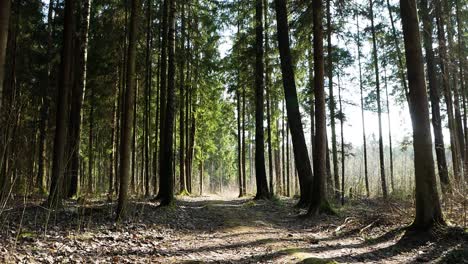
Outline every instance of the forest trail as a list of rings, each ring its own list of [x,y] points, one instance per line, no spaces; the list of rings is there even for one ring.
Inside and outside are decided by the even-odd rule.
[[[113,204],[95,202],[80,206],[71,204],[58,214],[49,215],[49,225],[45,226],[46,210],[34,204],[28,204],[23,208],[7,211],[3,215],[0,241],[0,262],[13,263],[21,262],[26,263],[180,263],[410,263],[438,262],[449,263],[455,258],[468,261],[467,235],[463,232],[449,231],[429,240],[421,239],[402,241],[402,227],[407,224],[411,210],[405,207],[397,207],[397,203],[367,200],[354,203],[339,211],[337,216],[325,216],[309,219],[299,217],[300,211],[294,208],[294,200],[284,198],[273,201],[257,201],[212,195],[200,197],[179,197],[174,207],[157,208],[155,204],[143,201],[133,201],[131,208],[131,217],[125,222],[114,224],[112,220]]]

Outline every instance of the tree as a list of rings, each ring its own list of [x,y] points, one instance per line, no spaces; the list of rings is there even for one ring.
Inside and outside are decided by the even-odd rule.
[[[331,127],[332,156],[333,166],[334,185],[334,189],[335,197],[338,199],[340,195],[340,185],[338,165],[337,149],[336,134],[336,114],[335,112],[336,108],[336,104],[334,96],[333,83],[333,71],[332,38],[331,9],[330,8],[331,0],[327,0],[326,8],[327,12],[326,16],[327,30],[327,72],[328,78],[329,100],[330,121]]]
[[[81,116],[83,100],[83,94],[85,90],[86,82],[86,73],[87,55],[88,37],[91,3],[90,5],[90,0],[83,0],[81,10],[80,8],[79,25],[79,30],[75,42],[77,47],[76,51],[75,68],[75,78],[72,90],[70,113],[70,122],[68,150],[67,152],[70,156],[70,161],[68,171],[70,178],[70,182],[67,196],[71,197],[77,194],[78,188],[78,177],[80,157],[79,152],[80,148]]]
[[[165,206],[171,204],[173,200],[173,173],[174,173],[172,164],[173,162],[173,133],[175,110],[174,102],[175,98],[175,50],[175,1],[173,0],[170,3],[168,15],[168,25],[169,25],[167,46],[168,58],[167,90],[167,99],[163,130],[161,133],[162,138],[161,143],[160,171],[160,188],[158,196],[159,196],[161,206]]]
[[[327,171],[326,163],[327,147],[326,124],[325,94],[324,87],[324,67],[323,44],[323,29],[322,25],[323,11],[323,4],[321,0],[312,2],[313,12],[313,25],[314,67],[314,74],[315,116],[315,139],[314,168],[314,174],[311,196],[311,203],[308,212],[309,215],[317,215],[323,212],[326,213],[330,212],[330,206],[327,199],[326,187]]]
[[[120,151],[120,163],[119,170],[120,180],[119,195],[116,214],[118,220],[125,217],[127,208],[128,192],[130,173],[130,163],[131,147],[132,127],[134,118],[135,118],[133,110],[135,97],[134,90],[135,92],[135,79],[136,57],[136,42],[138,34],[138,21],[140,5],[139,0],[131,0],[131,10],[129,32],[129,43],[127,53],[127,60],[126,83],[125,96],[122,120],[122,129]]]
[[[185,139],[184,132],[185,132],[184,125],[184,87],[185,85],[184,80],[185,52],[184,48],[185,32],[185,2],[181,0],[181,27],[180,54],[179,72],[180,72],[179,78],[180,86],[180,109],[179,128],[180,143],[179,158],[180,188],[180,193],[183,194],[187,192],[187,188],[185,170],[185,165],[184,144]]]
[[[377,52],[377,40],[375,27],[374,23],[373,0],[369,0],[370,5],[369,9],[370,13],[371,28],[372,36],[372,44],[373,48],[372,52],[373,58],[373,65],[375,72],[375,77],[376,95],[378,116],[379,138],[379,149],[380,171],[381,185],[383,197],[386,198],[387,196],[387,189],[385,173],[384,148],[383,144],[382,127],[382,116],[381,118],[382,113],[380,91],[379,66],[379,62]]]
[[[5,68],[6,54],[8,35],[8,31],[10,19],[11,0],[1,0],[0,3],[0,108],[1,106],[3,91],[3,83],[5,76]]]
[[[295,80],[291,53],[290,49],[289,32],[286,1],[284,0],[275,0],[275,4],[277,23],[277,35],[280,54],[282,78],[286,102],[286,106],[289,128],[290,128],[296,167],[297,168],[300,182],[301,196],[298,205],[303,206],[310,204],[311,195],[312,171],[304,135],[297,96]]]
[[[266,199],[269,195],[265,168],[264,143],[264,130],[263,126],[264,112],[264,87],[265,89],[264,80],[264,63],[263,56],[264,58],[263,39],[263,0],[256,0],[256,23],[255,21],[256,29],[256,53],[255,76],[255,129],[255,169],[257,192],[255,198],[258,199]]]
[[[460,148],[458,140],[457,131],[457,126],[455,119],[453,108],[453,104],[449,72],[449,62],[447,56],[447,47],[445,35],[445,28],[446,20],[441,0],[435,3],[435,9],[437,28],[437,33],[439,49],[440,64],[440,68],[442,73],[442,79],[443,93],[446,105],[448,121],[448,125],[450,133],[450,138],[452,158],[454,178],[458,180],[460,177],[461,164],[460,163]]]
[[[433,48],[433,40],[432,36],[433,30],[433,20],[430,15],[430,8],[427,0],[421,0],[420,11],[423,27],[423,38],[427,68],[427,72],[429,92],[431,103],[432,123],[434,134],[434,141],[437,160],[438,172],[443,193],[444,192],[448,191],[450,183],[449,181],[447,165],[445,153],[444,138],[443,139],[442,129],[440,107],[439,84],[437,78],[435,59]]]
[[[359,12],[356,12],[357,42],[357,49],[359,76],[360,97],[361,111],[362,130],[363,144],[364,167],[364,172],[366,192],[366,196],[369,197],[370,195],[369,185],[368,170],[367,144],[366,136],[365,123],[364,107],[363,84],[362,76],[361,57],[362,56],[361,49],[361,43],[359,23]]]
[[[60,76],[57,99],[56,124],[56,130],[54,139],[52,171],[51,180],[51,184],[47,203],[50,208],[55,208],[61,205],[63,195],[62,190],[65,166],[64,162],[67,127],[69,92],[71,89],[72,84],[71,79],[71,73],[73,57],[73,39],[74,17],[73,13],[75,2],[74,0],[65,0],[65,8],[63,36],[63,44],[61,56]]]
[[[419,30],[419,24],[415,0],[400,0],[400,6],[403,30],[409,87],[410,111],[413,129],[413,138],[416,190],[416,212],[415,219],[411,227],[416,230],[424,230],[432,227],[437,224],[444,224],[436,185],[436,181],[432,149],[432,141],[431,137],[428,104],[423,65],[423,60]]]

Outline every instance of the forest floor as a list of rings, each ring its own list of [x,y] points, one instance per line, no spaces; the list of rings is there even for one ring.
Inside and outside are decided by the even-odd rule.
[[[337,216],[322,216],[310,218],[300,217],[304,212],[294,208],[294,200],[283,198],[272,201],[256,201],[211,195],[200,197],[179,197],[174,206],[162,208],[148,201],[133,201],[129,207],[129,219],[117,224],[112,220],[116,204],[96,201],[78,203],[69,200],[63,210],[51,212],[40,206],[40,202],[22,202],[5,209],[0,218],[0,263],[199,263],[468,263],[468,233],[461,228],[444,228],[423,236],[405,234],[404,227],[411,223],[412,204],[399,201],[366,200],[350,201],[347,206],[337,209]]]

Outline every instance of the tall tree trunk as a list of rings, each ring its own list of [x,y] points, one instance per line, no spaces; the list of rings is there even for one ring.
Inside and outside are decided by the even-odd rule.
[[[301,182],[301,194],[298,206],[304,206],[309,205],[311,197],[312,170],[310,162],[301,119],[294,75],[292,58],[290,49],[289,32],[288,20],[287,13],[286,0],[275,0],[275,5],[277,20],[277,32],[280,55],[283,84],[286,101],[286,105],[288,121],[290,128],[296,165]]]
[[[326,6],[327,40],[327,72],[328,78],[329,100],[329,105],[330,119],[331,131],[332,153],[333,170],[334,182],[334,193],[337,200],[339,199],[340,193],[340,185],[338,163],[337,151],[336,132],[336,114],[335,112],[336,108],[336,104],[334,96],[333,83],[333,62],[332,43],[331,34],[332,36],[331,13],[330,7],[331,3],[331,0],[327,0]]]
[[[136,153],[138,148],[137,147],[137,111],[138,103],[137,105],[139,88],[138,77],[136,77],[135,84],[134,94],[133,107],[133,113],[134,119],[133,117],[132,132],[132,151],[131,160],[132,158],[131,165],[131,179],[130,188],[131,192],[136,193],[137,185],[137,180],[136,178],[138,174],[137,173],[138,168],[137,167]]]
[[[268,20],[269,0],[261,0],[264,1],[263,8],[264,20],[265,42],[265,54],[264,58],[265,64],[265,80],[266,100],[267,122],[267,134],[268,138],[267,142],[268,146],[269,182],[269,190],[271,195],[274,195],[274,191],[273,160],[272,139],[271,116],[271,86],[270,63],[269,56],[270,52],[269,45],[269,24]]]
[[[90,11],[91,5],[90,0],[83,0],[80,11],[78,36],[76,40],[77,51],[75,60],[76,70],[76,74],[72,90],[70,114],[70,129],[69,134],[70,138],[68,146],[70,149],[67,151],[70,156],[69,170],[70,178],[70,183],[67,196],[71,197],[77,194],[78,188],[78,177],[80,154],[80,138],[82,115],[83,96],[86,85],[86,70],[87,58],[88,36],[90,17]]]
[[[170,1],[170,4],[168,16],[168,26],[169,24],[167,48],[168,53],[167,98],[167,103],[164,120],[164,125],[161,134],[161,151],[162,149],[160,160],[160,192],[158,195],[162,206],[169,205],[173,200],[174,173],[172,164],[173,162],[173,135],[175,111],[175,58],[175,54],[174,50],[175,46],[175,1]]]
[[[138,17],[140,5],[139,0],[131,0],[131,9],[130,24],[127,67],[126,78],[125,103],[123,108],[122,129],[120,152],[120,163],[119,172],[120,178],[119,197],[117,207],[117,219],[120,219],[125,216],[127,208],[128,192],[128,186],[129,182],[131,146],[132,127],[133,121],[135,117],[133,111],[134,102],[135,98],[134,94],[135,86],[136,51],[136,42],[138,34]]]
[[[390,107],[389,103],[388,86],[387,81],[386,70],[384,66],[384,81],[386,97],[387,112],[388,126],[389,147],[390,168],[390,177],[392,192],[396,191],[395,190],[394,175],[393,152],[392,137],[392,133],[390,115]]]
[[[356,17],[357,27],[357,39],[358,59],[359,77],[360,95],[361,111],[362,129],[363,145],[364,167],[364,172],[366,192],[366,197],[370,197],[369,181],[368,172],[367,148],[366,132],[365,127],[365,125],[364,104],[363,87],[362,72],[361,61],[361,44],[359,24],[359,16],[357,13]]]
[[[264,130],[263,126],[264,118],[264,91],[265,87],[264,78],[264,63],[263,34],[263,0],[256,0],[256,23],[255,21],[256,29],[256,55],[255,78],[255,133],[255,161],[256,183],[257,191],[255,199],[265,199],[269,196],[265,166],[264,145]]]
[[[163,192],[161,184],[165,175],[161,175],[161,166],[163,157],[162,155],[164,151],[163,147],[163,143],[165,127],[166,106],[167,96],[167,68],[168,36],[168,21],[169,0],[164,0],[162,8],[161,29],[162,37],[161,35],[160,68],[160,72],[159,99],[159,132],[160,130],[159,139],[159,188],[156,200],[160,200],[160,196]]]
[[[180,146],[179,155],[179,162],[180,184],[180,193],[187,192],[186,178],[185,171],[185,157],[184,153],[185,147],[184,145],[185,141],[184,131],[185,133],[184,122],[184,105],[185,107],[184,98],[184,92],[185,85],[184,81],[185,51],[184,47],[185,37],[185,5],[184,1],[181,1],[181,30],[180,51],[181,53],[179,57],[180,59],[179,71],[180,93],[180,106],[179,131],[180,141],[179,148]]]
[[[393,16],[392,8],[390,2],[390,0],[386,0],[387,8],[389,15],[391,26],[392,32],[392,36],[394,47],[396,51],[397,59],[398,63],[398,67],[397,67],[400,80],[404,89],[405,97],[409,104],[409,92],[404,70],[404,65],[402,57],[402,53],[400,48],[399,37],[398,39],[395,23]]]
[[[94,93],[94,88],[90,88],[90,102],[89,123],[89,128],[88,149],[88,173],[87,178],[88,176],[87,189],[87,193],[89,194],[93,194],[93,178],[94,156],[94,151],[95,153],[94,146],[94,106],[95,102]]]
[[[116,84],[114,91],[114,102],[112,114],[112,133],[111,137],[112,149],[110,155],[109,179],[108,194],[108,199],[111,200],[114,192],[114,182],[116,181],[117,171],[117,167],[115,166],[115,162],[117,155],[117,149],[118,143],[117,145],[118,129],[118,108],[120,88],[119,80]],[[117,74],[120,76],[120,73]]]
[[[381,113],[382,115],[380,92],[379,65],[377,50],[377,41],[376,32],[374,24],[373,2],[374,0],[369,0],[370,6],[370,13],[371,27],[373,48],[372,52],[375,75],[375,83],[376,87],[377,103],[379,134],[379,151],[380,169],[381,185],[383,197],[387,199],[387,188],[385,172],[384,147],[383,143],[382,128],[382,120]]]
[[[49,0],[47,30],[48,35],[47,46],[47,69],[46,84],[42,88],[42,99],[40,113],[39,129],[38,166],[36,185],[39,189],[41,193],[45,192],[45,178],[47,174],[47,143],[46,145],[47,137],[47,130],[49,123],[49,110],[50,102],[49,89],[52,85],[53,79],[52,69],[53,65],[51,64],[53,48],[53,37],[55,29],[55,20],[53,16],[54,4],[54,0]],[[0,87],[3,83],[2,76],[0,78]],[[1,90],[0,95],[1,96]],[[0,98],[1,103],[1,97]]]
[[[456,124],[453,111],[453,103],[451,94],[451,89],[449,79],[449,71],[447,53],[447,48],[445,36],[445,17],[443,13],[443,7],[441,1],[437,1],[435,5],[435,9],[437,25],[437,30],[439,50],[440,63],[440,67],[442,72],[442,81],[444,96],[446,104],[447,110],[448,124],[450,133],[450,137],[452,158],[453,168],[455,179],[459,179],[461,167],[460,162],[460,151],[457,134]]]
[[[322,212],[330,212],[330,206],[327,199],[326,186],[327,169],[326,168],[327,143],[326,128],[326,109],[325,102],[324,79],[324,67],[323,44],[323,29],[322,25],[323,11],[323,5],[322,0],[312,2],[313,12],[313,28],[314,64],[314,77],[315,113],[316,130],[315,141],[314,166],[314,174],[311,198],[312,198],[308,213],[310,215],[317,215]]]
[[[145,103],[144,122],[144,138],[143,142],[144,160],[145,197],[149,197],[150,193],[150,141],[149,141],[151,113],[150,106],[151,97],[152,81],[152,36],[151,32],[152,28],[152,0],[147,0],[146,20],[147,24],[146,29],[146,61],[145,84],[145,92],[144,99]]]
[[[467,109],[468,99],[467,76],[465,68],[467,64],[466,59],[466,52],[465,50],[466,44],[463,36],[466,32],[466,18],[464,21],[462,17],[462,12],[459,0],[455,0],[456,10],[457,31],[458,41],[459,62],[460,84],[461,88],[460,88],[463,110],[463,126],[465,147],[464,152],[464,173],[465,181],[468,181],[468,114]]]
[[[412,227],[417,230],[421,230],[429,228],[436,224],[444,224],[436,186],[436,181],[433,158],[427,95],[425,84],[423,61],[419,31],[419,25],[415,0],[400,0],[403,30],[410,94],[410,108],[413,130],[414,164],[415,168],[416,198],[416,214]]]
[[[8,35],[10,18],[11,0],[0,0],[0,108],[2,107],[1,103],[3,100],[3,85],[5,77],[5,69],[6,55]]]
[[[340,82],[340,77],[339,73],[337,77],[338,81],[338,93],[339,101],[340,121],[340,127],[341,147],[341,198],[341,204],[344,205],[345,199],[345,181],[344,183],[345,177],[345,158],[344,137],[344,115],[342,105],[342,101],[341,92],[342,88]]]
[[[56,129],[54,141],[53,158],[51,181],[51,186],[47,203],[49,207],[54,208],[61,205],[63,195],[62,190],[64,174],[64,159],[67,130],[68,107],[69,109],[68,99],[72,84],[71,81],[71,70],[73,58],[73,41],[74,15],[73,13],[75,1],[73,0],[65,0],[64,30],[63,31],[63,44],[61,58],[60,76],[57,100],[56,125]]]

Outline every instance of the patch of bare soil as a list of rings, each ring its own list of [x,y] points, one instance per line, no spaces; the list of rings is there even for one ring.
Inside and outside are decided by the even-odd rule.
[[[70,201],[61,211],[49,211],[39,205],[39,201],[17,205],[4,211],[0,218],[0,262],[7,263],[200,263],[468,263],[468,236],[465,230],[454,228],[440,229],[424,236],[406,233],[403,228],[410,223],[412,211],[410,204],[375,200],[362,200],[351,202],[337,212],[337,216],[323,216],[312,218],[299,217],[304,212],[294,208],[294,200],[286,199],[271,201],[253,201],[246,199],[232,199],[215,196],[202,197],[181,197],[173,207],[161,208],[148,201],[133,201],[130,206],[130,216],[127,221],[116,224],[113,220],[115,204],[100,202],[79,205]]]

